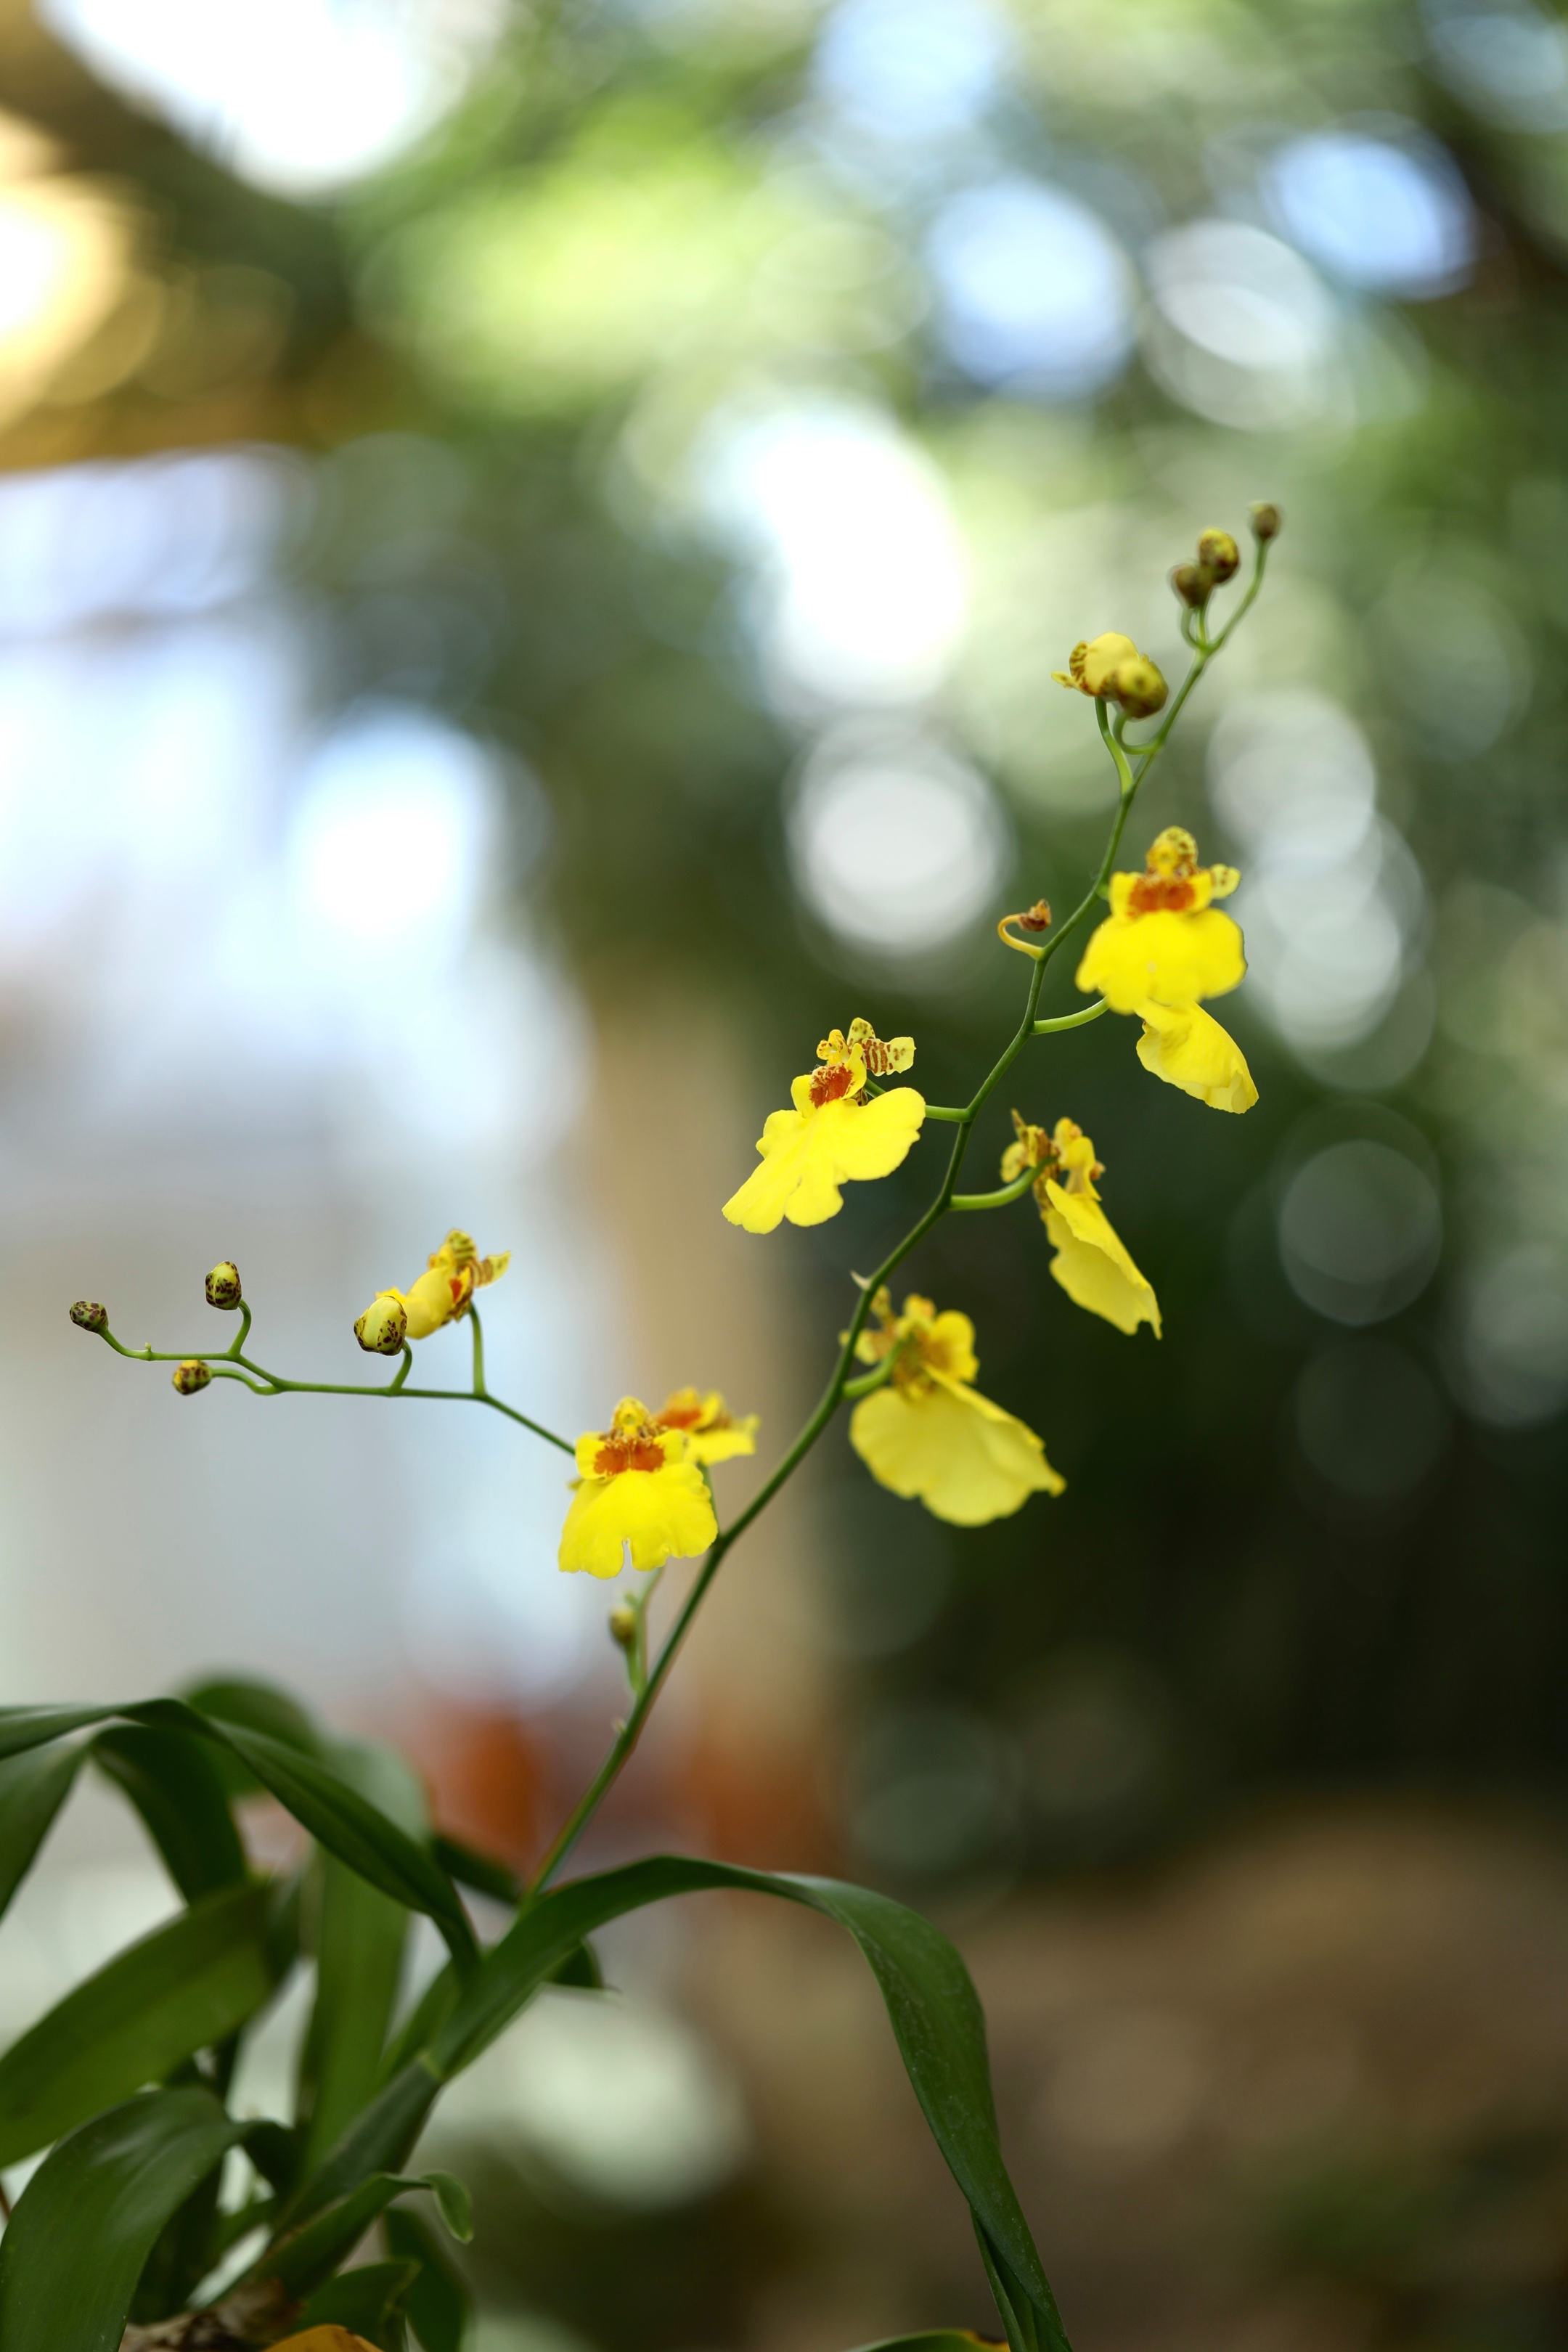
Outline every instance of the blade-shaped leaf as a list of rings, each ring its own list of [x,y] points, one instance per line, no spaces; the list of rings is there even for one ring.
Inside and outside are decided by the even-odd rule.
[[[0,2341],[8,2352],[116,2352],[142,2267],[164,2224],[244,2134],[206,2091],[191,2088],[151,2093],[98,2116],[54,2149],[29,2181],[0,2241]]]
[[[940,2329],[910,2335],[858,2347],[858,2352],[976,2352],[976,2347],[986,2352],[988,2347],[1001,2347],[1003,2340],[981,2336],[970,2331]]]
[[[331,1856],[322,1863],[316,1927],[317,1990],[302,2053],[299,2114],[306,2122],[304,2165],[308,2171],[320,2162],[369,2098],[380,2076],[387,2036],[398,1992],[406,1940],[408,1912]],[[333,1748],[331,1761],[343,1779],[413,1836],[425,1835],[426,1825],[423,1791],[416,1775],[392,1750],[344,1743]]]
[[[454,1885],[427,1846],[412,1838],[314,1755],[266,1733],[201,1712],[181,1701],[163,1699],[94,1708],[39,1708],[0,1711],[0,1758],[46,1744],[77,1728],[103,1725],[119,1718],[156,1728],[188,1733],[218,1744],[234,1755],[322,1846],[392,1898],[433,1918],[461,1971],[467,1971],[477,1953],[475,1938]]]
[[[405,2336],[399,2308],[416,2275],[412,2263],[395,2261],[366,2265],[331,2279],[311,2298],[299,2316],[303,2334],[330,2325],[343,2327],[378,2347],[380,2352],[402,2352]]]
[[[404,2208],[393,2208],[384,2215],[383,2225],[390,2256],[417,2264],[417,2273],[403,2298],[409,2326],[425,2352],[465,2352],[473,2327],[473,2299],[438,2240],[420,2217]]]
[[[306,2214],[352,2189],[367,2171],[403,2165],[439,2085],[481,2055],[575,1947],[607,1922],[654,1901],[701,1890],[760,1891],[817,1910],[851,1934],[876,1976],[910,2079],[935,2139],[997,2261],[1023,2289],[1047,2352],[1068,2352],[1068,2342],[1042,2266],[1002,2158],[992,2096],[983,2014],[963,1962],[947,1938],[917,1914],[879,1894],[837,1882],[773,1874],[699,1860],[666,1856],[570,1883],[534,1900],[483,1959],[425,2053],[392,2077],[299,2200]]]
[[[0,2058],[0,2166],[26,2157],[129,2094],[164,2078],[196,2052],[225,2040],[269,2000],[285,1965],[265,1886],[248,1885],[205,1898],[121,1953],[69,1993]]]
[[[472,2236],[471,2208],[467,2190],[452,2175],[442,2173],[408,2177],[381,2173],[362,2183],[351,2195],[312,2221],[262,2258],[255,2267],[256,2274],[275,2280],[294,2299],[309,2294],[331,2274],[390,2205],[405,2195],[426,2191],[433,2197],[447,2231],[466,2243]]]
[[[81,1748],[42,1747],[18,1752],[0,1763],[0,1916],[4,1914],[36,1856],[72,1785],[82,1760]]]
[[[179,1732],[127,1723],[100,1732],[90,1745],[95,1762],[136,1807],[175,1885],[187,1900],[243,1882],[247,1873],[245,1853],[230,1809],[216,1747]]]

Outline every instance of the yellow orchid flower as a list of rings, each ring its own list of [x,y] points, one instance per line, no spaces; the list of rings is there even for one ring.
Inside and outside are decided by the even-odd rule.
[[[1242,1114],[1258,1102],[1258,1090],[1243,1053],[1223,1026],[1194,1002],[1163,1005],[1145,1001],[1133,1008],[1143,1023],[1136,1050],[1142,1065],[1153,1075],[1214,1108]]]
[[[759,1416],[752,1415],[737,1420],[731,1415],[719,1391],[700,1392],[691,1385],[671,1392],[656,1416],[660,1428],[682,1431],[687,1440],[687,1459],[704,1465],[754,1453]]]
[[[881,1041],[864,1020],[856,1020],[847,1037],[837,1029],[818,1044],[819,1066],[792,1082],[792,1108],[771,1113],[756,1147],[762,1162],[723,1206],[725,1219],[755,1234],[773,1232],[784,1217],[800,1226],[823,1223],[841,1209],[843,1182],[878,1179],[892,1172],[907,1156],[925,1118],[925,1100],[916,1089],[904,1086],[871,1097],[865,1093],[868,1076],[907,1069],[915,1056],[912,1039]]]
[[[1033,1189],[1053,1252],[1050,1272],[1073,1301],[1131,1336],[1145,1321],[1161,1337],[1161,1316],[1153,1289],[1128,1253],[1101,1206],[1095,1181],[1104,1173],[1090,1140],[1071,1118],[1059,1118],[1051,1136],[1013,1113],[1016,1139],[1003,1156],[1003,1180],[1014,1181],[1032,1164],[1041,1171]]]
[[[1110,880],[1110,914],[1092,934],[1075,978],[1079,990],[1103,995],[1113,1011],[1130,1014],[1148,1003],[1182,1006],[1226,992],[1238,985],[1246,971],[1242,935],[1237,924],[1211,903],[1235,890],[1240,877],[1234,867],[1200,867],[1194,836],[1181,827],[1170,827],[1155,838],[1143,874],[1118,872]]]
[[[919,1498],[934,1516],[955,1525],[980,1525],[1017,1511],[1031,1492],[1062,1493],[1066,1482],[1047,1460],[1042,1441],[1023,1423],[969,1385],[978,1370],[971,1318],[952,1309],[938,1315],[931,1299],[910,1295],[896,1318],[886,1289],[872,1301],[880,1328],[862,1333],[857,1348],[860,1360],[874,1363],[896,1357],[888,1382],[857,1402],[849,1423],[849,1442],[879,1483],[903,1498]]]
[[[406,1292],[390,1288],[380,1295],[360,1322],[374,1332],[382,1328],[384,1302],[395,1301],[405,1311],[406,1338],[413,1341],[428,1336],[466,1313],[475,1290],[500,1279],[510,1263],[510,1252],[495,1257],[479,1257],[471,1236],[455,1228],[428,1260],[427,1268]],[[361,1334],[361,1345],[395,1353],[401,1340],[389,1349]]]
[[[584,1433],[574,1449],[579,1475],[562,1532],[559,1552],[560,1569],[609,1579],[622,1572],[628,1546],[632,1568],[650,1571],[672,1557],[692,1557],[707,1549],[719,1531],[704,1475],[690,1457],[685,1432],[661,1424],[637,1399],[626,1397],[616,1406],[610,1431]]]
[[[1052,672],[1055,681],[1097,698],[1105,697],[1112,672],[1121,660],[1137,657],[1138,650],[1132,639],[1120,633],[1105,632],[1089,641],[1078,643],[1069,656],[1068,672]]]

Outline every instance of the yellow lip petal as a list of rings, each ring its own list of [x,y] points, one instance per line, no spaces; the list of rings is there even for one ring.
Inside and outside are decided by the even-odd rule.
[[[1055,1252],[1051,1264],[1051,1274],[1075,1303],[1130,1335],[1146,1321],[1159,1338],[1162,1321],[1155,1295],[1111,1225],[1099,1199],[1086,1192],[1069,1192],[1053,1180],[1047,1180],[1044,1222]]]
[[[925,1100],[914,1088],[899,1087],[862,1104],[842,1099],[817,1108],[810,1104],[808,1077],[794,1082],[795,1108],[771,1114],[758,1144],[761,1164],[723,1206],[725,1219],[758,1234],[774,1230],[784,1218],[800,1226],[823,1223],[842,1208],[842,1183],[884,1177],[901,1164],[917,1138],[925,1116]]]
[[[1131,1013],[1144,1003],[1181,1004],[1226,993],[1239,984],[1247,971],[1241,930],[1230,917],[1212,907],[1194,913],[1156,912],[1138,917],[1112,914],[1100,923],[1089,942],[1076,975],[1076,985],[1085,992],[1103,994],[1113,1011]]]
[[[907,1391],[895,1386],[879,1389],[856,1405],[849,1425],[850,1443],[879,1483],[903,1498],[918,1499],[935,1516],[955,1525],[976,1526],[1016,1512],[1032,1492],[1062,1493],[1066,1483],[1047,1460],[1041,1440],[1023,1423],[963,1383],[937,1376],[930,1386]]]
[[[656,1472],[631,1470],[612,1477],[584,1477],[574,1494],[560,1539],[559,1564],[563,1572],[585,1572],[604,1580],[621,1574],[628,1551],[632,1568],[649,1571],[671,1558],[692,1558],[708,1549],[719,1532],[710,1497],[700,1471],[688,1459],[672,1459]]]
[[[1228,1033],[1195,1003],[1163,1005],[1144,1001],[1134,1008],[1144,1024],[1136,1048],[1141,1064],[1152,1074],[1213,1108],[1240,1114],[1252,1108],[1259,1097],[1245,1056]]]

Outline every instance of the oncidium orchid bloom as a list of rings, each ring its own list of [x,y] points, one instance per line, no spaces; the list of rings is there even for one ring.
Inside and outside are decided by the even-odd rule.
[[[1033,1189],[1053,1251],[1050,1272],[1073,1301],[1131,1336],[1145,1321],[1161,1336],[1161,1316],[1153,1289],[1121,1241],[1100,1203],[1095,1182],[1104,1172],[1090,1139],[1071,1118],[1059,1118],[1051,1133],[1023,1120],[1015,1109],[1016,1140],[1003,1156],[1002,1173],[1006,1181],[1016,1181],[1031,1165],[1040,1170]]]
[[[755,1414],[738,1419],[731,1416],[720,1391],[701,1392],[690,1386],[672,1391],[659,1410],[657,1420],[661,1428],[682,1431],[687,1440],[687,1459],[702,1465],[755,1453],[755,1434],[760,1418]]]
[[[885,1288],[872,1301],[879,1328],[862,1332],[856,1349],[860,1360],[877,1363],[894,1358],[888,1381],[856,1404],[849,1424],[849,1442],[879,1482],[905,1499],[919,1499],[935,1517],[957,1525],[979,1525],[1016,1512],[1034,1491],[1059,1495],[1067,1483],[1046,1458],[1043,1442],[1025,1423],[969,1385],[979,1369],[971,1318],[952,1309],[938,1314],[931,1300],[914,1294],[906,1298],[902,1316],[895,1317]]]
[[[633,1569],[651,1571],[668,1559],[700,1555],[717,1538],[718,1528],[709,1487],[682,1429],[668,1426],[636,1398],[626,1397],[616,1406],[610,1431],[584,1433],[574,1449],[579,1475],[563,1528],[558,1555],[560,1569],[610,1579],[621,1573],[628,1557]]]
[[[427,1337],[466,1313],[475,1290],[499,1281],[510,1264],[510,1253],[481,1258],[470,1235],[454,1228],[428,1260],[426,1269],[405,1292],[391,1286],[379,1293],[353,1327],[362,1347],[372,1352],[396,1353],[405,1337],[411,1341]],[[398,1330],[399,1308],[404,1328]]]
[[[900,1165],[918,1137],[927,1109],[923,1097],[910,1086],[871,1096],[867,1080],[907,1070],[914,1061],[914,1043],[908,1037],[881,1041],[868,1022],[857,1018],[847,1035],[836,1029],[817,1044],[818,1067],[794,1079],[791,1108],[771,1113],[756,1146],[762,1161],[722,1208],[727,1220],[753,1234],[772,1233],[783,1219],[802,1226],[824,1223],[843,1206],[842,1183],[886,1177]]]
[[[1234,867],[1199,866],[1194,837],[1184,828],[1172,826],[1155,837],[1142,874],[1119,872],[1110,877],[1110,913],[1093,932],[1075,976],[1078,987],[1087,992],[1103,995],[1113,1011],[1131,1014],[1149,1003],[1182,1007],[1237,987],[1246,971],[1242,935],[1237,924],[1212,903],[1234,891],[1241,877]]]

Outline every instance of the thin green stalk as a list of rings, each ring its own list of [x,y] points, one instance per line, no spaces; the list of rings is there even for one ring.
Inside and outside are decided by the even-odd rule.
[[[1084,1025],[1108,1009],[1103,1000],[1071,1014],[1037,1020],[1037,1006],[1047,965],[1103,898],[1137,793],[1200,676],[1255,600],[1263,576],[1265,548],[1259,543],[1252,583],[1233,620],[1212,645],[1204,639],[1156,736],[1143,747],[1126,747],[1097,700],[1097,719],[1121,784],[1117,809],[1097,876],[1071,913],[1032,954],[1034,958],[1024,1016],[973,1100],[960,1110],[927,1108],[926,1117],[948,1120],[957,1128],[943,1181],[929,1208],[864,1283],[835,1367],[819,1402],[791,1447],[752,1501],[717,1538],[690,1588],[624,1725],[549,1849],[529,1886],[528,1900],[548,1886],[628,1761],[698,1611],[728,1552],[788,1480],[816,1444],[849,1390],[851,1368],[873,1297],[948,1210],[1000,1206],[1029,1189],[1039,1171],[1032,1169],[997,1193],[957,1196],[956,1184],[976,1117],[1031,1035]]]
[[[953,1195],[948,1204],[953,1213],[981,1212],[1004,1207],[1016,1201],[1027,1192],[1041,1171],[1032,1163],[1020,1176],[999,1189],[984,1193]]]
[[[1109,1008],[1108,1000],[1101,997],[1086,1008],[1068,1014],[1039,1019],[1033,1024],[1033,1034],[1041,1035],[1058,1033],[1080,1027],[1098,1020]]]
[[[251,1392],[264,1397],[310,1393],[343,1396],[478,1402],[510,1419],[563,1452],[574,1453],[574,1444],[484,1389],[456,1390],[409,1386],[405,1383],[412,1353],[405,1345],[403,1362],[389,1384],[351,1384],[294,1380],[271,1371],[244,1355],[198,1350],[171,1351],[127,1348],[105,1327],[98,1334],[117,1353],[130,1360],[151,1362],[200,1361],[207,1364],[215,1377],[237,1378]],[[482,1338],[477,1347],[479,1377],[483,1375]],[[237,1364],[242,1371],[226,1369]]]

